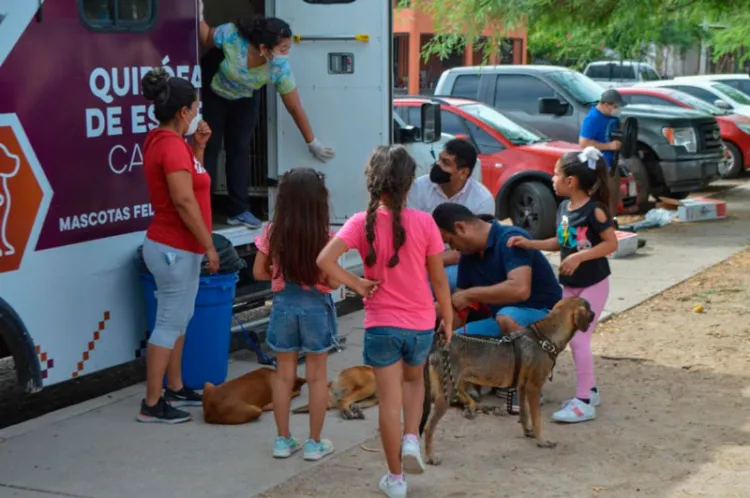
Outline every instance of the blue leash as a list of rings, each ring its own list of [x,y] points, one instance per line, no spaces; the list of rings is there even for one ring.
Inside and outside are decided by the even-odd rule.
[[[257,355],[258,362],[263,365],[267,365],[276,366],[276,358],[271,358],[265,353],[257,342],[257,335],[253,334],[256,338],[255,340],[246,330],[244,326],[240,320],[233,314],[233,319],[237,322],[246,341]]]

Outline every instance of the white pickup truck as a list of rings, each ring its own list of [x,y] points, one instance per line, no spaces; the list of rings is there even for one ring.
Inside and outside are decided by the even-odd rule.
[[[650,81],[656,81],[661,79],[658,74],[651,65],[642,62],[626,60],[622,61],[605,60],[591,62],[585,69],[583,74],[596,82],[604,88],[610,88],[628,86],[638,83]]]

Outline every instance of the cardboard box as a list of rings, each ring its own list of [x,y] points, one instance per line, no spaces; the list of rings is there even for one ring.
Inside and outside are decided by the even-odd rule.
[[[689,222],[713,220],[726,218],[727,214],[726,209],[726,203],[721,200],[706,198],[682,199],[677,208],[677,221],[682,222]]]
[[[613,258],[620,258],[629,256],[636,253],[638,246],[638,236],[636,233],[620,231],[615,231],[618,244],[617,250],[609,256]]]

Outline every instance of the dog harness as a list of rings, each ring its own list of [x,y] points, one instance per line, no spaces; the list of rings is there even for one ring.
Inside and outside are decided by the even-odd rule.
[[[551,368],[549,380],[552,381],[554,370],[559,352],[559,348],[533,324],[519,331],[496,338],[482,338],[466,335],[467,324],[465,322],[462,328],[461,340],[475,341],[490,344],[501,344],[508,343],[512,346],[514,367],[512,383],[506,400],[508,413],[512,414],[512,404],[513,394],[516,390],[521,368],[520,355],[520,347],[517,339],[531,332],[535,341],[543,351],[547,353],[553,363]],[[443,391],[447,401],[452,404],[459,402],[457,384],[452,371],[448,346],[442,333],[439,337],[441,357],[443,361],[443,369],[448,375],[443,377]],[[454,310],[460,319],[465,320],[471,310],[479,311],[483,305],[474,303],[464,310]],[[453,387],[453,398],[448,400],[448,377]]]

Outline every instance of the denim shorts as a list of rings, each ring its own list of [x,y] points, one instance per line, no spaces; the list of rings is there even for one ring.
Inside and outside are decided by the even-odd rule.
[[[280,352],[299,352],[315,354],[327,352],[338,345],[337,322],[335,307],[331,295],[322,293],[315,289],[305,289],[295,284],[286,282],[284,290],[275,293],[267,333],[266,342],[273,351]]]
[[[365,330],[365,338],[363,356],[364,364],[377,368],[387,367],[394,364],[400,360],[404,360],[409,366],[419,366],[425,362],[432,347],[434,330],[414,330],[395,327],[370,327]]]
[[[526,308],[511,306],[506,306],[498,310],[495,316],[507,316],[517,323],[520,327],[524,328],[544,318],[549,314],[549,310],[545,309]],[[458,329],[456,333],[464,333],[470,335],[476,335],[490,337],[499,337],[501,334],[500,328],[495,318],[488,318],[468,323],[465,328]],[[507,334],[515,331],[501,331]]]

